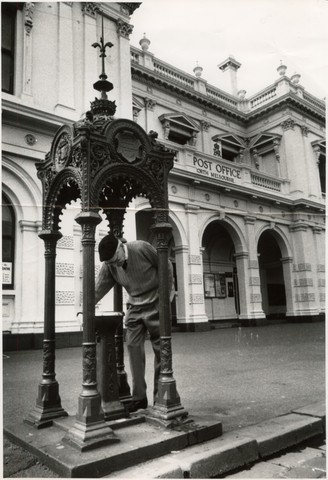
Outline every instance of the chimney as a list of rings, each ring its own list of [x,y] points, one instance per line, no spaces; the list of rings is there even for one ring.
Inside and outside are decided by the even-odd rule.
[[[240,69],[241,63],[237,62],[232,54],[225,61],[221,62],[218,66],[218,68],[224,72],[228,71],[230,76],[230,85],[231,93],[236,96],[237,96],[238,89],[237,82],[237,71],[239,67]]]

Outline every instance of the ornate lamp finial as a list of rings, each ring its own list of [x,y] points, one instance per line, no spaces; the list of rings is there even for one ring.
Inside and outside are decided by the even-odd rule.
[[[96,98],[94,102],[91,102],[91,112],[94,114],[103,114],[108,116],[115,115],[116,107],[115,102],[108,101],[107,92],[111,91],[114,88],[112,83],[107,80],[107,76],[105,72],[105,67],[106,47],[110,48],[114,45],[110,42],[105,43],[104,38],[104,31],[103,14],[102,17],[102,34],[100,38],[100,43],[96,42],[91,45],[95,48],[99,47],[100,51],[100,56],[102,60],[102,71],[97,82],[95,82],[93,86],[95,90],[101,92],[101,98],[99,99]]]

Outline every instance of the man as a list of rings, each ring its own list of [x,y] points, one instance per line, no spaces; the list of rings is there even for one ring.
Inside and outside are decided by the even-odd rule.
[[[128,411],[133,412],[141,408],[147,408],[148,404],[145,377],[145,352],[144,347],[147,331],[149,332],[150,338],[155,356],[154,367],[154,402],[157,394],[160,369],[160,342],[159,319],[159,294],[158,259],[156,250],[152,245],[144,241],[135,241],[123,243],[111,233],[101,240],[99,244],[99,256],[102,266],[96,280],[96,304],[100,301],[103,297],[116,283],[124,287],[129,295],[127,303],[127,312],[125,316],[125,325],[127,329],[126,339],[133,384],[132,392],[133,400]],[[169,261],[169,289],[173,284],[173,268]]]

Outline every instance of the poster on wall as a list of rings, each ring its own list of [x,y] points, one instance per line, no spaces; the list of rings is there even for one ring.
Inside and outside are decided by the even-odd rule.
[[[204,290],[205,298],[212,298],[216,296],[215,291],[215,278],[214,274],[205,274],[204,277]]]
[[[226,296],[226,285],[225,274],[216,274],[215,277],[216,292],[216,296],[219,298],[225,298]]]
[[[12,263],[10,262],[2,262],[2,283],[3,285],[7,285],[12,283]]]

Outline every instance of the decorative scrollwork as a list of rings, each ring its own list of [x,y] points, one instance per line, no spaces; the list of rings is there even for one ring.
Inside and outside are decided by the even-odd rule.
[[[43,345],[43,373],[46,375],[54,375],[55,363],[55,342],[50,340],[44,340]]]
[[[83,384],[96,384],[96,344],[91,344],[85,345],[84,343],[83,348]]]
[[[172,354],[171,341],[171,337],[167,337],[163,338],[162,336],[161,341],[161,374],[167,375],[171,375],[173,374],[172,365]]]

